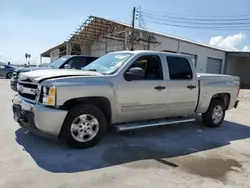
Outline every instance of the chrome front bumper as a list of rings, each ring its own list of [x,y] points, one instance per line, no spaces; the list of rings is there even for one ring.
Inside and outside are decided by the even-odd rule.
[[[17,91],[17,79],[15,79],[12,77],[10,82],[10,86],[12,90]]]
[[[59,134],[65,118],[68,112],[68,111],[58,109],[50,108],[47,107],[42,105],[37,104],[33,104],[27,101],[18,95],[15,95],[12,101],[13,101],[13,108],[14,118],[21,126],[26,128],[32,132],[39,132],[55,136],[58,136]]]

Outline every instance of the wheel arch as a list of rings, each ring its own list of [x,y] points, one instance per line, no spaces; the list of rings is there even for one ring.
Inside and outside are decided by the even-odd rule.
[[[214,94],[211,99],[210,101],[210,105],[212,101],[215,100],[219,100],[223,101],[226,109],[227,111],[230,104],[231,97],[230,93],[216,93],[218,94]]]
[[[108,98],[99,96],[101,97],[86,97],[74,98],[69,100],[65,102],[64,103],[60,108],[62,109],[69,110],[75,106],[80,104],[93,105],[99,108],[104,114],[108,124],[112,123],[111,122],[112,117],[112,113],[111,104]]]

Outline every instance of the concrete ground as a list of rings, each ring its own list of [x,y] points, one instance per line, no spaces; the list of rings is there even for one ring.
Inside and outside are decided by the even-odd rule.
[[[20,128],[12,118],[11,100],[14,94],[9,87],[9,80],[0,79],[0,188],[40,188],[97,187],[107,188],[114,187],[131,187],[135,188],[143,187],[147,188],[158,187],[193,187],[191,188],[218,187],[250,187],[250,95],[250,91],[245,90],[241,92],[241,102],[239,108],[228,112],[224,123],[220,128],[214,129],[206,128],[200,123],[166,126],[159,128],[150,128],[136,131],[131,134],[124,135],[113,132],[109,133],[103,141],[97,146],[93,148],[85,150],[78,150],[69,148],[61,143],[57,143],[40,138],[31,134]]]

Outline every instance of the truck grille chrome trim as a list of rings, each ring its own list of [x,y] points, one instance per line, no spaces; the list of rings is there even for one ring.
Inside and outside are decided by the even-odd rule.
[[[26,100],[30,100],[28,101],[35,103],[36,98],[38,90],[38,85],[34,83],[19,81],[18,80],[17,88],[18,94]]]
[[[35,84],[36,83],[32,83],[32,79],[31,81],[28,77],[27,79],[21,80],[19,81],[25,83]]]
[[[18,80],[18,83],[24,84],[37,85],[36,83],[26,81],[22,81]]]

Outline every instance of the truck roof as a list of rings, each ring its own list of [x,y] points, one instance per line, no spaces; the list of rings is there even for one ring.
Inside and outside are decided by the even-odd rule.
[[[165,52],[154,51],[148,50],[138,50],[130,51],[126,50],[128,51],[123,51],[109,52],[112,53],[124,53],[139,54],[146,54],[144,53],[148,54],[146,53],[151,54],[159,54],[172,55],[176,56],[189,57],[189,55],[177,53]]]
[[[66,55],[61,57],[71,57],[69,58],[74,57],[89,57],[100,58],[96,56],[86,55]]]

